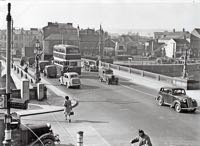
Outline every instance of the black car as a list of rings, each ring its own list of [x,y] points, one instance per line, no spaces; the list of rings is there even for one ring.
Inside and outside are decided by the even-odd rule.
[[[21,123],[21,121],[19,117],[17,117],[16,113],[12,113],[12,120],[11,124],[12,134],[12,145],[15,146],[53,146],[57,145],[54,143],[60,143],[59,136],[54,134],[50,124],[49,123],[43,124],[25,124]]]
[[[197,101],[186,95],[186,93],[185,89],[181,88],[169,87],[161,87],[157,97],[156,96],[156,100],[160,106],[164,105],[168,105],[172,108],[176,108],[174,109],[178,112],[182,112],[181,111],[185,110],[193,112],[195,112],[198,106],[197,103]]]

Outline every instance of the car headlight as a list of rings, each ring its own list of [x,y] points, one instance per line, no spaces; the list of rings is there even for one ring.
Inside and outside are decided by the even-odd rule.
[[[51,128],[51,124],[49,123],[47,123],[47,126],[50,130]]]
[[[194,99],[192,99],[192,102],[196,102],[196,100]]]
[[[186,103],[188,101],[185,99],[183,99],[183,102]]]

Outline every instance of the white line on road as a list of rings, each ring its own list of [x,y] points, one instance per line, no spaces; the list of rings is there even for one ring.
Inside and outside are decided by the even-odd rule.
[[[144,92],[130,87],[125,85],[119,84],[119,85],[129,89],[137,91],[137,92],[145,94],[150,96],[155,97],[155,95],[147,93]]]

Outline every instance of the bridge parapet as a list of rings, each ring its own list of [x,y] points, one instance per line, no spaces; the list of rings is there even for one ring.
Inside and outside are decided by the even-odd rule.
[[[22,78],[28,79],[30,83],[35,84],[36,82],[35,78],[30,74],[24,71],[25,70],[18,65],[13,64],[12,67],[13,71],[17,72],[16,73],[21,75],[21,79]]]
[[[170,86],[176,86],[184,88],[188,90],[193,89],[198,89],[200,88],[200,84],[199,82],[194,80],[181,78],[171,77],[164,75],[154,73],[137,69],[123,66],[112,64],[107,63],[103,62],[100,62],[100,66],[103,66],[107,68],[110,68],[117,71],[119,76],[120,76],[120,71],[124,76],[124,73],[126,77],[130,77],[131,79],[130,75],[138,75],[136,76],[141,77],[145,80],[146,79],[151,79],[155,81],[159,81],[161,83],[166,83]]]

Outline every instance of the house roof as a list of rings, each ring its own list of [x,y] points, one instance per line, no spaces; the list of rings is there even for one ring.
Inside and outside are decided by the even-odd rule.
[[[176,43],[181,44],[189,44],[189,42],[185,39],[173,39]]]
[[[200,28],[196,28],[190,33],[193,35],[199,38],[200,38]]]
[[[69,34],[71,35],[64,34],[62,37],[62,34],[50,34],[49,36],[44,39],[47,40],[63,40],[61,39],[66,40],[79,40],[78,36],[77,35],[73,35]]]
[[[181,38],[186,37],[187,39],[190,35],[191,34],[187,31],[182,32],[184,31],[179,31],[173,32],[163,31],[165,32],[154,32],[154,35],[157,36],[161,36],[161,38]]]

